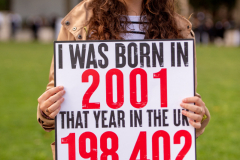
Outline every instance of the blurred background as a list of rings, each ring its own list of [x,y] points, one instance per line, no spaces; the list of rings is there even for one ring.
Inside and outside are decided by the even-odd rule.
[[[0,0],[0,40],[3,41],[13,40],[20,41],[30,41],[37,40],[41,42],[51,42],[57,37],[60,26],[60,21],[74,6],[80,2],[80,0],[40,0]],[[195,33],[197,43],[205,44],[212,44],[230,46],[240,46],[240,0],[178,0],[176,3],[179,13],[181,14],[192,22]]]
[[[53,42],[56,38],[61,26],[59,21],[81,0],[0,0],[0,110],[0,159],[3,160],[51,160],[52,158],[50,143],[54,141],[54,132],[48,133],[41,128],[36,119],[37,99],[45,90],[46,85],[48,82],[48,74],[51,61],[53,54]],[[240,144],[240,118],[238,118],[240,114],[240,97],[240,67],[239,63],[240,59],[240,0],[177,0],[176,5],[179,13],[191,21],[195,35],[197,46],[197,55],[198,85],[197,92],[201,94],[203,99],[210,111],[212,118],[204,134],[197,139],[197,160],[203,160],[209,159],[218,160],[238,160],[240,156],[239,148]]]

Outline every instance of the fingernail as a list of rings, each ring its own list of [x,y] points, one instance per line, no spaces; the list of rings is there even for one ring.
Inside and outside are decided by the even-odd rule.
[[[63,89],[64,87],[63,86],[59,86],[59,89]]]
[[[61,94],[65,94],[65,90],[61,91],[63,93]]]
[[[181,101],[186,102],[187,102],[187,99],[186,98]]]

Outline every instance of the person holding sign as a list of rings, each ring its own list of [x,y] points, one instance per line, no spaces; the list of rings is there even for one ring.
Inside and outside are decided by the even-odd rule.
[[[62,27],[58,37],[58,41],[74,41],[97,40],[107,40],[154,39],[194,39],[194,34],[191,29],[192,27],[191,23],[183,17],[174,12],[174,0],[84,0],[75,7],[62,21]],[[48,131],[48,132],[55,129],[55,123],[54,118],[59,112],[64,99],[63,97],[65,93],[64,86],[60,86],[54,87],[54,61],[52,61],[50,71],[49,82],[47,86],[47,90],[38,98],[38,103],[37,115],[38,121],[44,130]],[[199,94],[195,93],[195,97],[186,97],[179,106],[187,110],[182,110],[183,115],[189,118],[189,122],[196,130],[196,137],[200,136],[204,131],[210,119],[210,114]],[[54,153],[54,143],[52,147]]]

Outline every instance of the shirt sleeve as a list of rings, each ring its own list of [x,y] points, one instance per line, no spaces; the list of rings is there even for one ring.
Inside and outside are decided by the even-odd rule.
[[[53,119],[49,119],[43,116],[40,109],[39,105],[38,103],[37,110],[37,118],[38,122],[45,131],[49,132],[55,129],[55,120]],[[73,35],[69,32],[68,32],[66,28],[62,26],[60,32],[59,31],[58,41],[74,41],[75,39]],[[46,90],[48,90],[54,87],[54,58],[52,58],[51,66],[50,67],[49,78],[49,82],[48,82]]]

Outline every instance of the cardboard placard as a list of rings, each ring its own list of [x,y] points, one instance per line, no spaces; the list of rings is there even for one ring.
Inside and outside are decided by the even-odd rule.
[[[63,85],[66,92],[64,96],[65,100],[61,106],[61,110],[56,117],[56,160],[83,160],[87,159],[92,160],[160,160],[174,160],[177,158],[185,160],[192,160],[196,159],[196,151],[195,130],[189,123],[187,118],[181,114],[181,109],[180,104],[184,98],[194,96],[195,90],[195,79],[194,40],[139,40],[129,41],[125,40],[121,41],[77,41],[55,42],[55,86]]]

